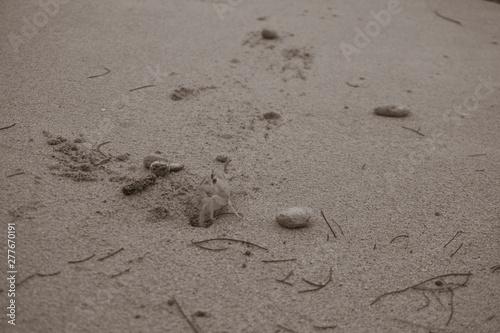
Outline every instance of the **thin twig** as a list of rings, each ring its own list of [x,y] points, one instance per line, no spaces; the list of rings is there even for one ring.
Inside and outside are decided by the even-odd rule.
[[[417,309],[417,311],[419,311],[427,307],[428,305],[429,307],[430,301],[429,297],[424,293],[426,292],[423,292],[424,297],[426,298],[426,302],[425,305]]]
[[[441,305],[442,308],[444,308],[444,304],[443,303],[439,297],[440,296],[436,295],[436,291],[435,290],[431,290],[431,295],[435,297],[438,301],[439,305]]]
[[[92,164],[96,166],[102,165],[110,161],[111,159],[111,157],[107,157],[109,158],[106,158],[102,160],[98,163]]]
[[[497,265],[490,268],[492,270],[491,273],[494,273],[495,271],[500,270],[500,265]]]
[[[15,176],[24,174],[26,172],[20,172],[16,173],[6,176],[7,178],[14,177]]]
[[[262,262],[267,263],[283,262],[294,261],[297,259],[295,258],[291,259],[287,259],[271,260],[262,260]]]
[[[68,261],[68,264],[72,264],[84,262],[88,260],[89,260],[95,256],[95,254],[90,255],[89,257],[79,260],[72,261]]]
[[[277,128],[281,127],[283,125],[288,123],[292,121],[294,119],[290,119],[282,123],[275,127]]]
[[[349,83],[347,80],[345,83],[350,86],[356,88],[360,87],[359,86],[359,85]]]
[[[313,286],[318,287],[322,287],[323,285],[324,284],[320,284],[314,283],[304,278],[302,278],[303,281]]]
[[[454,308],[453,301],[454,293],[453,289],[448,289],[450,292],[450,314],[445,326],[449,326],[447,325],[451,322],[454,312]]]
[[[103,76],[109,73],[111,71],[108,68],[104,67],[103,67],[106,71],[105,73],[97,75],[95,75],[87,77],[88,78],[95,78]]]
[[[439,17],[456,24],[462,26],[462,23],[461,22],[447,17],[442,15],[436,10],[434,10],[435,14]]]
[[[399,290],[388,292],[383,294],[378,297],[373,301],[369,304],[371,305],[375,304],[377,302],[382,298],[389,295],[401,293],[411,289],[413,287],[409,287]]]
[[[106,255],[106,256],[99,259],[98,260],[98,261],[102,261],[110,257],[115,255],[125,249],[122,247],[116,251],[111,253],[108,255]]]
[[[443,248],[445,248],[448,244],[452,242],[458,234],[463,233],[463,232],[459,230],[459,231],[456,232],[456,233],[451,240],[446,243]]]
[[[135,88],[129,90],[129,92],[131,92],[142,89],[156,86],[154,85],[147,85],[143,86]]]
[[[390,242],[391,243],[393,243],[396,239],[404,237],[409,238],[409,235],[405,234],[404,235],[400,235],[393,238]]]
[[[106,158],[109,158],[109,156],[103,153],[100,149],[101,146],[105,145],[110,143],[112,141],[106,141],[108,142],[104,142],[98,145],[96,149],[96,150]]]
[[[436,293],[435,290],[432,290],[431,293],[438,301],[439,305],[443,308],[444,308],[444,304],[442,302],[440,298]]]
[[[285,281],[293,274],[293,270],[289,272],[285,278],[281,279],[276,279],[277,282],[279,282],[287,284],[291,286],[293,286],[293,284],[289,282]]]
[[[125,273],[130,271],[131,268],[129,268],[125,270],[116,274],[112,275],[111,274],[111,278],[114,278],[119,276]]]
[[[462,247],[463,243],[462,242],[455,252],[452,253],[454,254],[451,254],[450,258],[454,256],[460,249]]]
[[[192,241],[193,244],[198,247],[204,249],[212,251],[217,251],[215,252],[220,251],[226,250],[229,248],[216,248],[216,249],[203,246],[202,245]]]
[[[326,218],[322,210],[320,210],[321,213],[324,219],[331,231],[334,237],[337,238],[337,237],[333,229]]]
[[[344,236],[343,230],[342,230],[341,226],[337,223],[335,219],[332,218],[333,221],[337,226],[340,230],[341,234]]]
[[[437,276],[430,278],[412,286],[399,290],[388,292],[381,295],[371,302],[370,305],[374,304],[384,297],[389,295],[401,293],[411,289],[420,290],[420,291],[429,290],[433,290],[433,289],[418,287],[426,283],[435,279],[440,279],[445,277],[456,276],[465,276],[467,277],[466,281],[462,284],[458,285],[457,288],[466,285],[472,273],[449,273],[451,274],[446,274]]]
[[[222,241],[232,241],[239,242],[244,244],[251,245],[264,250],[268,251],[268,249],[259,245],[246,241],[230,238],[211,238],[213,239],[209,239],[200,241],[192,242],[193,244],[198,245],[206,242],[219,240]]]
[[[57,272],[45,274],[39,273],[35,273],[29,276],[23,280],[16,284],[16,286],[20,286],[21,284],[30,279],[37,276],[42,277],[54,276],[60,274],[60,271],[57,271]]]
[[[316,284],[311,282],[304,279],[303,280],[308,283],[312,285],[317,286],[317,288],[302,290],[299,291],[299,293],[316,291],[321,289],[323,288],[330,283],[332,279],[332,275],[333,267],[332,268],[331,266],[328,280],[323,284]]]
[[[391,243],[393,243],[396,239],[400,238],[404,238],[403,237],[407,239],[405,249],[408,247],[409,239],[409,235],[405,234],[404,235],[400,235],[393,238],[390,242]]]
[[[282,280],[276,279],[276,281],[281,283],[286,284],[290,286],[293,286],[293,284],[289,282]]]
[[[344,235],[343,231],[341,227],[336,221],[336,220],[332,218],[333,221],[340,230],[341,234]],[[321,212],[322,214],[325,219],[326,222],[326,219],[322,211]]]
[[[16,123],[13,124],[8,126],[2,127],[0,129],[1,130],[7,129],[12,127],[16,125]]]
[[[197,327],[191,322],[184,312],[179,304],[175,298],[176,297],[172,297],[173,300],[177,306],[181,313],[184,318],[188,323],[194,331],[195,333],[199,333],[199,331]]]
[[[484,156],[488,154],[485,153],[478,153],[480,154],[476,154],[468,155],[468,157],[469,157]]]
[[[418,134],[418,135],[425,136],[423,133],[419,132],[420,128],[416,130],[408,127],[402,126],[401,127],[403,128],[414,132]]]
[[[313,325],[313,328],[318,329],[334,329],[338,326],[336,325],[320,326],[314,325]]]

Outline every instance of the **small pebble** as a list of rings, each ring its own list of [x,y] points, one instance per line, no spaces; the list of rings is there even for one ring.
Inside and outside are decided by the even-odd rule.
[[[310,208],[306,207],[294,207],[286,209],[281,211],[277,214],[276,219],[277,223],[284,227],[289,228],[296,228],[307,227],[310,223],[310,218],[314,215],[314,211]]]
[[[374,109],[374,112],[378,115],[390,117],[402,117],[406,116],[410,113],[410,109],[406,106],[386,105],[388,106],[381,106]]]
[[[171,173],[172,172],[177,172],[183,169],[184,168],[184,164],[178,163],[170,163],[169,165]]]
[[[209,317],[209,314],[208,313],[204,311],[199,310],[195,312],[194,315],[194,316],[199,317]]]
[[[224,163],[228,160],[228,156],[225,154],[219,154],[218,156],[217,154],[216,161],[223,163]]]
[[[281,115],[279,113],[272,111],[270,112],[268,112],[263,115],[264,119],[269,120],[276,120],[281,118]]]
[[[143,160],[143,164],[145,168],[149,169],[152,163],[156,161],[160,161],[167,162],[169,161],[165,158],[161,156],[157,155],[147,155]]]
[[[267,29],[263,29],[261,33],[262,37],[265,39],[277,39],[278,37],[278,35],[276,31]]]
[[[170,167],[168,163],[163,161],[155,161],[153,162],[152,162],[149,169],[151,173],[152,173],[158,177],[165,177],[170,171]]]

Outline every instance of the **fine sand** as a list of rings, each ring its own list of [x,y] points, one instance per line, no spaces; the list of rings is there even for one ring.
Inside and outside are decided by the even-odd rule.
[[[500,5],[493,1],[473,0],[387,0],[333,1],[199,0],[25,1],[0,1],[0,153],[0,249],[2,258],[0,277],[0,332],[266,332],[500,332]],[[229,179],[232,204],[241,217],[224,213],[208,228],[190,226],[196,211],[197,185],[214,170]],[[136,194],[124,195],[121,188],[149,174],[142,159],[153,152],[184,166]],[[275,223],[276,212],[294,206],[310,207],[314,213],[307,228],[287,229]],[[393,104],[411,109],[407,117],[383,117],[372,112],[376,107]],[[262,39],[261,32],[266,28],[278,33],[275,39]],[[215,161],[218,154],[226,154],[231,162]]]

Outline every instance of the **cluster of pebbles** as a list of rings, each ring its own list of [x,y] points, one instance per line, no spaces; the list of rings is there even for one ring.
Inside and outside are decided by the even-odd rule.
[[[276,214],[276,221],[280,226],[291,229],[307,227],[311,224],[311,221],[314,215],[314,211],[308,207],[293,207],[282,210]],[[406,106],[390,105],[387,105],[374,108],[374,113],[381,116],[392,117],[404,117],[410,114],[410,109]]]

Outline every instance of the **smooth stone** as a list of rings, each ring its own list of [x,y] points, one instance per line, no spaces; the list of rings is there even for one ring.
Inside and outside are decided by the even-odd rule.
[[[284,227],[289,228],[297,228],[306,227],[310,224],[310,220],[314,213],[312,209],[308,207],[293,207],[291,208],[285,209],[281,211],[277,214],[276,219],[277,223]]]
[[[381,106],[374,109],[374,112],[378,115],[390,117],[402,117],[406,116],[410,113],[410,109],[406,106],[386,105],[388,106]]]
[[[268,112],[263,115],[264,119],[269,120],[276,120],[281,118],[281,115],[279,113],[272,111],[270,112]]]
[[[268,29],[263,29],[261,33],[262,38],[267,39],[277,39],[278,37],[278,35],[276,31]]]
[[[144,156],[143,163],[144,167],[148,169],[149,169],[152,163],[156,161],[160,161],[167,162],[169,161],[164,157],[157,155],[149,155],[145,157]]]
[[[170,166],[170,171],[173,172],[177,172],[183,169],[184,168],[184,164],[178,163],[170,163],[169,168]]]

